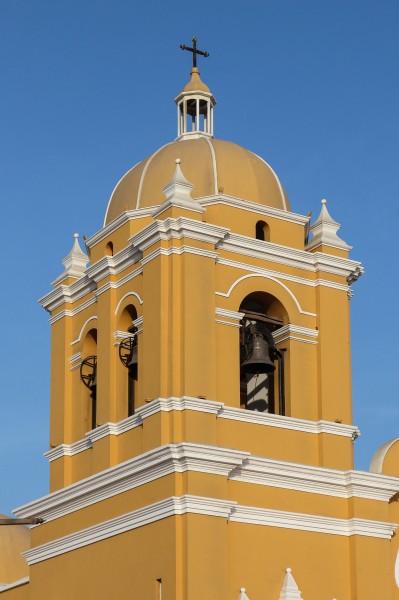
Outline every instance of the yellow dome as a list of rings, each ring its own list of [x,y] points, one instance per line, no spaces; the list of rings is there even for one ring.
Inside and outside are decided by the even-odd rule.
[[[177,157],[181,159],[181,166],[183,174],[195,187],[192,193],[193,198],[212,196],[219,193],[283,210],[291,210],[284,190],[277,176],[269,165],[255,154],[231,142],[213,139],[207,136],[200,136],[193,139],[181,139],[167,144],[128,171],[117,184],[110,198],[105,218],[105,225],[127,210],[160,205],[164,201],[165,197],[162,191],[172,178]]]
[[[9,584],[28,575],[28,567],[26,561],[20,554],[30,548],[30,531],[26,526],[17,525],[4,526],[0,526],[0,589],[2,584]],[[0,518],[7,518],[3,515],[0,515]]]

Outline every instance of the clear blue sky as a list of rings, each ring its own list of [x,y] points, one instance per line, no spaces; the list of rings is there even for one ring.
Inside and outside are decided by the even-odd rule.
[[[112,0],[15,0],[0,3],[0,176],[2,244],[2,292],[0,296],[1,339],[0,512],[10,513],[12,508],[48,492],[48,467],[42,454],[48,447],[49,365],[50,327],[37,299],[49,291],[51,281],[62,272],[61,259],[71,250],[74,231],[90,236],[101,227],[109,195],[120,176],[135,163],[177,135],[174,98],[189,78],[190,56],[179,49],[179,43],[189,44],[194,34],[211,56],[201,62],[201,75],[216,96],[215,131],[217,137],[234,141],[262,155],[278,172],[295,212],[318,214],[322,197],[327,198],[331,215],[342,224],[341,237],[353,246],[351,256],[362,261],[367,272],[354,286],[352,305],[353,394],[356,421],[363,434],[356,444],[358,469],[366,469],[376,448],[386,440],[399,435],[398,370],[398,212],[399,3],[395,0],[205,0],[201,2]]]

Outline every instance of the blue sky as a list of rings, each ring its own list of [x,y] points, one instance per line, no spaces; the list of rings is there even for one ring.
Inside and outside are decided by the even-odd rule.
[[[63,269],[60,261],[71,249],[74,231],[89,237],[101,227],[109,196],[118,178],[135,163],[177,135],[174,98],[189,78],[190,56],[179,49],[179,43],[189,44],[194,34],[211,56],[199,64],[203,80],[210,86],[218,102],[215,114],[215,136],[233,141],[263,156],[279,174],[295,212],[319,214],[320,200],[325,197],[332,216],[342,224],[341,237],[354,247],[350,256],[363,262],[367,272],[354,286],[354,297],[351,301],[354,419],[363,434],[356,444],[356,467],[366,469],[378,445],[399,434],[398,369],[397,235],[399,106],[398,61],[399,2],[392,0],[217,0],[198,3],[124,0],[16,0],[0,3],[0,179],[3,268],[0,301],[1,336],[0,512],[10,513],[13,508],[48,492],[48,467],[42,454],[48,447],[49,365],[50,329],[45,311],[36,303]]]

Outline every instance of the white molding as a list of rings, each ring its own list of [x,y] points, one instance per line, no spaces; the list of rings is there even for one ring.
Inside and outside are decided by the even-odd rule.
[[[245,315],[245,313],[215,307],[215,315],[221,317],[227,318],[238,321],[241,321]]]
[[[298,341],[310,344],[317,345],[318,330],[295,325],[291,324],[287,324],[273,332],[272,334],[276,344],[281,344],[287,341]],[[306,337],[300,337],[302,336],[308,336]]]
[[[208,445],[184,442],[176,444],[169,444],[147,452],[68,486],[14,510],[18,517],[41,516],[47,521],[62,517],[73,512],[127,491],[154,481],[169,474],[191,471],[223,476],[231,481],[308,493],[347,499],[353,497],[379,501],[386,503],[396,494],[399,488],[399,478],[358,471],[343,471],[253,456],[244,451]],[[71,454],[66,452],[70,448],[60,446],[51,451],[53,455],[52,459]],[[80,451],[86,450],[91,440],[81,440]],[[105,426],[101,432],[97,430],[99,439],[107,434]]]
[[[96,296],[98,296],[103,293],[111,289],[117,289],[143,273],[144,272],[141,266],[127,275],[115,282],[114,281],[110,282],[110,281],[98,288],[95,292]]]
[[[227,519],[229,515],[231,507],[234,503],[224,500],[185,495],[178,497],[171,497],[133,511],[129,513],[55,540],[22,553],[29,565],[31,565],[100,541],[163,519],[172,516],[181,515],[189,513],[194,514],[207,515]]]
[[[89,307],[97,302],[97,298],[93,297],[75,308],[76,309],[70,310],[64,310],[52,317],[48,320],[50,324],[53,324],[62,318],[67,317],[72,317]]]
[[[399,439],[399,438],[392,438],[380,446],[375,453],[372,458],[369,470],[374,473],[382,473],[383,466],[385,458],[387,454],[390,449]]]
[[[96,316],[90,316],[85,322],[81,328],[81,329],[77,338],[71,342],[70,346],[74,345],[80,341],[81,339],[82,334],[87,324],[92,320],[96,320],[99,318]]]
[[[247,263],[240,262],[225,258],[219,256],[217,260],[218,264],[240,269],[250,273],[256,273],[260,275],[268,276],[303,285],[315,288],[321,286],[339,290],[347,293],[350,288],[350,286],[346,284],[340,284],[329,280],[321,279],[312,280],[282,272],[268,269],[254,265],[250,265]]]
[[[131,292],[126,293],[119,301],[115,309],[115,310],[114,314],[117,315],[119,311],[120,307],[122,303],[127,297],[131,296],[135,297],[138,301],[140,305],[144,304],[142,299],[138,293],[133,291],[129,291]],[[140,270],[142,274],[142,269],[140,269]]]
[[[176,219],[168,218],[162,221],[158,219],[128,239],[131,244],[143,251],[155,243],[162,240],[179,239],[187,238],[197,240],[215,245],[218,242],[224,237],[229,230],[226,228],[184,217],[180,217]]]
[[[229,231],[224,238],[217,245],[218,249],[251,257],[278,263],[304,270],[315,272],[321,271],[345,277],[350,283],[358,278],[364,272],[360,262],[320,252],[311,252],[268,242],[233,233]]]
[[[310,219],[302,215],[276,208],[271,207],[258,203],[223,194],[219,194],[216,196],[209,196],[197,198],[197,201],[204,206],[215,205],[219,204],[243,210],[247,212],[253,212],[262,215],[271,217],[301,225],[306,225]]]
[[[26,584],[29,583],[29,576],[27,576],[8,584],[0,584],[0,593]]]
[[[106,423],[87,433],[85,439],[69,444],[63,444],[45,453],[46,458],[51,461],[64,456],[71,456],[87,448],[91,448],[94,441],[108,435],[119,435],[142,424],[142,421],[151,416],[160,412],[165,412],[190,410],[203,413],[214,414],[217,418],[221,418],[272,427],[297,431],[314,434],[326,433],[354,439],[360,435],[359,429],[355,426],[326,421],[314,421],[291,417],[245,410],[245,409],[229,407],[220,402],[185,396],[180,398],[176,397],[154,399],[142,406],[138,407],[134,415],[116,423]]]
[[[242,276],[235,280],[231,285],[227,292],[215,292],[216,295],[228,298],[231,294],[235,287],[244,280],[255,277],[263,278],[272,280],[283,288],[293,300],[299,312],[306,315],[311,316],[318,316],[314,313],[303,310],[297,298],[290,288],[287,287],[287,286],[274,276],[270,274],[260,273],[254,273],[252,272]]]
[[[239,505],[232,501],[188,495],[173,496],[123,515],[95,525],[33,548],[23,553],[29,565],[31,565],[92,544],[166,518],[187,514],[205,515],[235,522],[342,536],[348,537],[354,535],[358,535],[389,540],[398,524],[362,519],[343,519],[245,506]]]
[[[233,481],[240,481],[252,484],[274,487],[296,491],[349,499],[353,497],[386,502],[399,490],[399,478],[387,476],[380,476],[366,472],[350,470],[346,471],[338,470],[264,458],[251,455],[244,459],[243,463],[230,473],[229,479]]]
[[[249,456],[247,452],[192,443],[179,443],[166,445],[149,451],[57,491],[14,510],[18,516],[29,515],[42,516],[46,521],[50,521],[137,487],[144,485],[169,474],[191,471],[214,474],[226,477]]]
[[[229,520],[235,522],[304,531],[349,537],[353,535],[358,535],[377,538],[390,539],[398,525],[393,523],[355,518],[347,519],[314,515],[248,506],[236,505],[232,510]]]
[[[288,211],[289,209],[287,206],[287,199],[284,190],[280,181],[276,173],[270,165],[270,164],[265,161],[262,157],[250,151],[253,155],[257,157],[261,162],[263,162],[270,171],[274,177],[280,192],[282,203],[283,201],[284,211]]]
[[[241,325],[239,323],[235,323],[223,320],[215,319],[216,324],[220,324],[230,326],[239,329],[241,328]]]
[[[73,371],[79,368],[81,364],[82,359],[82,355],[81,352],[78,352],[73,355],[69,357],[69,361],[71,365],[71,366],[70,370]]]
[[[160,256],[181,255],[185,253],[198,255],[206,258],[210,258],[215,261],[219,255],[215,252],[194,247],[193,246],[183,245],[184,246],[176,247],[173,246],[166,249],[161,247],[151,252],[140,261],[143,266],[148,263]]]

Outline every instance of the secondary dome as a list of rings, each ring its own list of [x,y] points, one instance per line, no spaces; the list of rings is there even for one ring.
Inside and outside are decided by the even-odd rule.
[[[164,200],[163,189],[171,179],[175,166],[175,160],[179,158],[185,176],[195,187],[191,195],[194,199],[221,193],[241,199],[284,210],[291,210],[284,190],[275,172],[265,161],[253,153],[233,143],[203,136],[193,139],[181,139],[167,144],[128,171],[117,184],[110,198],[105,219],[105,225],[127,210],[160,205]]]
[[[275,172],[264,160],[255,154],[231,142],[213,139],[213,111],[216,101],[209,89],[201,80],[198,69],[194,66],[191,72],[190,80],[175,99],[178,110],[178,139],[165,145],[128,171],[117,184],[109,201],[104,223],[106,225],[125,211],[160,205],[164,200],[163,188],[169,183],[174,171],[176,159],[180,159],[184,175],[195,187],[191,195],[193,199],[222,194],[284,210],[291,210],[284,190]]]
[[[28,566],[21,553],[30,548],[30,531],[27,527],[19,525],[4,525],[0,527],[0,591],[3,585],[11,583],[28,575]],[[1,518],[6,518],[5,515],[0,515]]]

